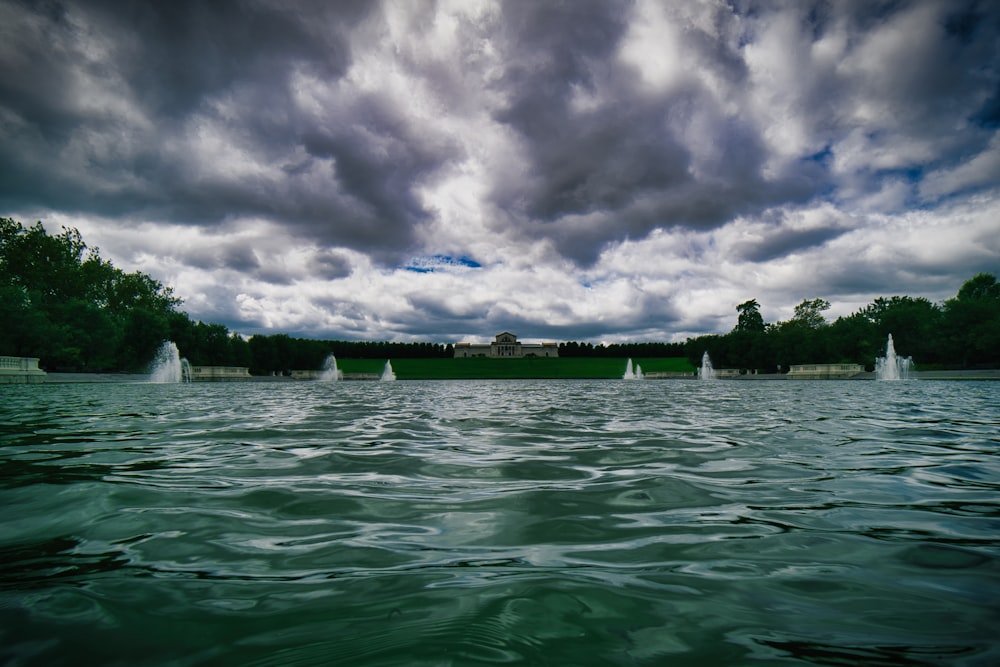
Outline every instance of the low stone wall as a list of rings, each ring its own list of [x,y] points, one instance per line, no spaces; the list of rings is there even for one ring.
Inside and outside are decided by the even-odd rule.
[[[376,381],[381,379],[381,375],[377,373],[344,373],[342,380],[361,380]]]
[[[251,379],[248,367],[214,366],[193,366],[191,369],[191,381],[196,382],[222,382],[247,381]]]
[[[290,378],[296,380],[310,380],[315,381],[319,379],[325,371],[313,370],[292,370],[290,373]],[[382,376],[377,373],[345,373],[341,372],[339,380],[343,381],[366,380],[379,380]]]
[[[39,358],[0,356],[0,384],[35,384],[45,382],[46,372],[38,368]]]
[[[806,379],[810,380],[821,379],[849,379],[858,375],[864,373],[864,367],[858,364],[810,364],[806,365],[795,365],[791,366],[786,379]]]

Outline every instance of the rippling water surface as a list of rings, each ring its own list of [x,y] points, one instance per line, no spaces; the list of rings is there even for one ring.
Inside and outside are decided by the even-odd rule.
[[[0,663],[15,665],[469,665],[495,663],[546,665],[683,665],[770,664],[1000,665],[1000,382],[945,382],[441,381],[381,383],[11,385],[0,389]]]

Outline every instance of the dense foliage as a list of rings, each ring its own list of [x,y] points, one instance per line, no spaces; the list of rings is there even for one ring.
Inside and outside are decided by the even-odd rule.
[[[981,273],[966,282],[954,297],[937,306],[926,299],[905,296],[881,297],[855,313],[828,323],[822,313],[831,305],[824,299],[807,300],[798,305],[791,320],[772,324],[764,323],[755,300],[737,306],[739,314],[737,326],[729,334],[704,336],[687,340],[685,347],[687,358],[696,364],[706,350],[717,367],[755,369],[768,372],[785,371],[793,364],[822,363],[860,363],[871,369],[876,358],[884,355],[888,335],[892,333],[897,353],[913,357],[920,368],[990,368],[1000,366],[1000,284],[992,274]]]
[[[259,374],[281,373],[294,369],[321,369],[328,356],[332,354],[339,359],[362,359],[379,360],[382,364],[386,359],[450,358],[454,355],[452,346],[420,342],[409,343],[352,341],[332,341],[296,338],[283,334],[255,335],[249,339],[251,362],[243,365],[250,367],[252,373]]]
[[[88,248],[77,229],[68,229],[51,236],[39,222],[29,228],[10,218],[0,219],[0,355],[39,357],[41,366],[50,370],[145,370],[164,340],[173,340],[191,364],[245,366],[261,373],[320,368],[328,354],[354,358],[421,358],[453,356],[452,347],[428,343],[407,343],[324,341],[292,338],[286,335],[254,336],[247,340],[220,324],[194,322],[178,308],[181,303],[169,288],[141,272],[126,273],[101,258],[97,248]]]
[[[594,345],[590,343],[567,342],[559,344],[559,356],[568,358],[581,357],[614,358],[644,358],[683,357],[685,353],[684,343],[648,342],[604,345],[602,344]]]
[[[42,367],[51,370],[138,370],[146,367],[163,341],[172,340],[193,365],[247,366],[256,374],[280,373],[294,369],[319,369],[331,353],[342,359],[398,360],[452,358],[453,346],[422,342],[410,343],[335,341],[295,338],[284,334],[256,335],[248,340],[219,324],[195,322],[178,309],[181,303],[169,288],[141,272],[125,273],[101,258],[98,249],[88,249],[79,232],[71,228],[50,236],[39,222],[28,228],[13,219],[0,219],[0,355],[40,357]],[[820,298],[802,301],[788,322],[765,323],[755,298],[737,305],[737,324],[729,334],[696,337],[684,343],[651,342],[604,345],[569,341],[558,346],[561,358],[653,359],[685,356],[696,367],[707,350],[716,366],[766,371],[785,370],[792,364],[841,362],[871,365],[883,353],[887,334],[892,333],[899,353],[913,357],[921,367],[975,368],[1000,366],[1000,287],[994,275],[982,273],[967,281],[954,297],[939,305],[925,299],[902,296],[879,298],[856,313],[828,324],[823,315],[830,302]]]
[[[28,228],[9,218],[0,219],[0,354],[39,357],[46,368],[134,368],[148,362],[157,348],[169,336],[169,324],[180,302],[168,287],[139,272],[125,273],[101,258],[97,249],[88,249],[77,230],[67,229],[57,235],[49,235],[40,223]]]

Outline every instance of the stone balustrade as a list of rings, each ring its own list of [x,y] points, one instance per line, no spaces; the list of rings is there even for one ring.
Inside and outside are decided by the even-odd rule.
[[[858,375],[864,372],[864,367],[858,364],[809,364],[805,365],[792,365],[787,375],[787,379],[848,379]]]
[[[0,383],[7,384],[33,384],[45,382],[46,373],[38,367],[39,358],[0,356]]]
[[[248,367],[218,366],[191,366],[191,381],[198,382],[218,382],[249,381],[251,378]]]

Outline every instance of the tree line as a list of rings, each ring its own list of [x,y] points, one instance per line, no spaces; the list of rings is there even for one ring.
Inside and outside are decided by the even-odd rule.
[[[320,369],[327,357],[384,359],[453,357],[451,344],[320,340],[299,338],[283,334],[240,336],[223,325],[190,320],[171,288],[140,272],[126,273],[102,258],[97,248],[88,248],[77,229],[67,229],[50,235],[39,222],[29,228],[10,218],[0,218],[0,355],[40,357],[40,366],[49,370],[90,371],[144,371],[163,342],[171,339],[193,365],[246,366],[255,374],[283,373],[293,369]],[[830,302],[820,298],[802,301],[788,322],[764,322],[756,299],[736,305],[737,321],[731,333],[690,338],[685,343],[645,342],[608,345],[576,342],[559,343],[560,357],[686,357],[696,366],[706,350],[717,367],[733,367],[766,371],[785,370],[792,364],[847,362],[871,366],[883,352],[887,335],[892,332],[899,353],[912,356],[921,367],[975,368],[1000,366],[1000,287],[994,275],[982,273],[965,282],[955,297],[940,304],[905,296],[881,297],[852,315],[828,323],[823,315]]]
[[[405,343],[356,341],[330,341],[296,338],[283,334],[256,335],[246,339],[221,324],[193,321],[180,309],[181,301],[170,288],[141,272],[126,273],[102,258],[98,249],[88,247],[78,230],[64,228],[59,234],[49,234],[40,222],[28,227],[9,217],[0,219],[0,355],[39,357],[43,369],[71,371],[145,371],[163,341],[172,340],[192,365],[246,366],[256,373],[267,374],[295,369],[319,369],[330,354],[347,358],[374,358],[453,357],[453,346],[424,342]]]
[[[65,229],[59,234],[49,235],[40,223],[27,228],[11,218],[0,219],[0,354],[39,357],[44,368],[91,369],[135,368],[149,362],[159,345],[168,337],[171,320],[184,316],[177,311],[180,301],[169,288],[140,272],[126,273],[102,258],[98,249],[88,249],[77,229]]]
[[[791,365],[815,363],[858,363],[871,370],[877,357],[885,355],[888,336],[892,334],[897,353],[912,357],[920,369],[958,368],[965,369],[1000,367],[1000,285],[993,274],[980,273],[965,282],[954,297],[936,305],[925,298],[904,296],[881,297],[850,315],[828,322],[822,313],[831,306],[827,299],[806,299],[796,307],[792,319],[771,324],[763,320],[758,302],[752,299],[736,306],[737,321],[733,331],[722,335],[709,335],[688,339],[685,345],[686,357],[697,366],[704,352],[708,352],[715,366],[772,372],[786,372]]]
[[[283,373],[293,369],[320,369],[330,355],[345,359],[452,358],[454,354],[452,346],[425,342],[380,342],[324,340],[297,338],[282,334],[254,335],[249,339],[250,363],[237,365],[249,366],[253,374]]]
[[[588,357],[621,358],[631,357],[636,358],[676,357],[686,356],[685,343],[656,342],[647,342],[612,344],[605,345],[582,342],[567,342],[559,344],[558,349],[560,357]]]

